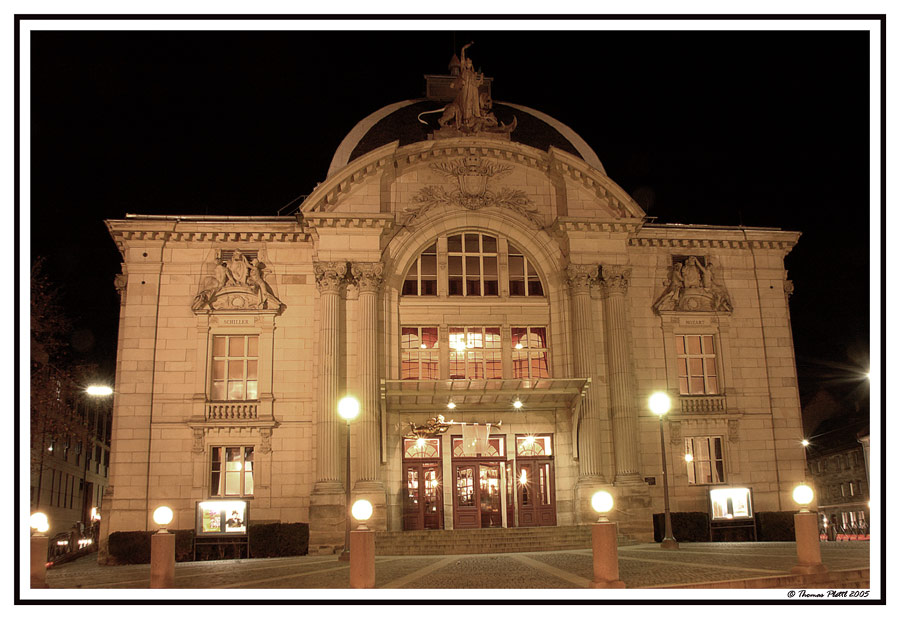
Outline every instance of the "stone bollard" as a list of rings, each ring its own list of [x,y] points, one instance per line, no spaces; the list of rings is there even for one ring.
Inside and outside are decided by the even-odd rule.
[[[39,589],[48,588],[46,581],[46,567],[48,551],[48,540],[47,536],[40,534],[35,534],[31,536],[31,546],[30,551],[31,555],[30,582],[31,589]]]
[[[356,530],[350,532],[350,588],[374,588],[375,584],[375,532],[370,530]]]
[[[791,569],[792,574],[814,574],[828,572],[827,567],[822,564],[818,528],[818,517],[815,512],[801,512],[794,514],[796,544],[798,559],[798,564]]]
[[[151,569],[150,588],[174,588],[175,558],[175,534],[161,531],[154,534],[151,538]]]
[[[625,583],[619,579],[619,573],[617,543],[617,523],[608,521],[593,523],[592,528],[593,576],[590,588],[625,588]]]

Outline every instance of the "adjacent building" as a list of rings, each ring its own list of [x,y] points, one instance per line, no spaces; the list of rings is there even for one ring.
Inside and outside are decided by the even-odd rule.
[[[103,532],[149,529],[151,512],[162,503],[175,509],[173,528],[193,528],[198,502],[212,498],[246,498],[251,521],[309,522],[311,552],[333,552],[343,546],[348,427],[351,494],[375,504],[374,528],[392,530],[566,525],[596,521],[589,499],[598,488],[613,492],[621,531],[649,540],[652,513],[663,510],[659,421],[645,405],[652,391],[667,391],[674,403],[665,426],[673,511],[707,511],[710,487],[748,488],[756,511],[792,510],[791,489],[807,475],[787,297],[792,289],[783,262],[801,235],[780,229],[650,223],[639,205],[607,175],[593,149],[572,129],[534,108],[492,101],[491,79],[475,73],[464,52],[446,75],[426,76],[427,97],[386,106],[360,121],[339,145],[325,180],[313,189],[294,216],[129,216],[106,223],[122,256],[121,305],[110,483]],[[348,425],[337,414],[337,401],[348,393],[360,400],[360,416]]]

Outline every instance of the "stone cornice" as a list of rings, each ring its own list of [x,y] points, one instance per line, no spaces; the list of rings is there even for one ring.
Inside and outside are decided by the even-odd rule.
[[[305,242],[310,236],[294,218],[279,218],[264,222],[249,219],[245,221],[235,220],[171,221],[163,219],[148,219],[106,220],[106,225],[118,248],[122,251],[130,244],[138,245],[174,242],[194,243],[221,242],[247,242],[256,243],[279,242]]]
[[[312,213],[304,216],[304,222],[311,228],[315,230],[326,228],[338,228],[377,229],[388,230],[392,228],[395,220],[393,214],[368,214],[328,213]]]
[[[562,232],[594,232],[627,234],[631,235],[636,233],[641,227],[641,220],[622,220],[595,218],[558,217],[554,222],[552,226],[554,230]]]
[[[379,173],[393,162],[393,155],[399,146],[399,141],[395,141],[372,151],[356,159],[322,183],[317,186],[301,205],[301,210],[307,219],[310,213],[330,211],[341,195],[349,191],[352,186],[375,174]]]
[[[628,242],[629,246],[636,247],[702,249],[738,249],[743,250],[752,249],[790,251],[797,243],[801,233],[776,229],[749,229],[707,226],[664,226],[644,225]]]
[[[617,217],[643,219],[646,214],[641,208],[623,189],[601,172],[597,170],[578,157],[554,147],[550,147],[549,154],[551,163],[555,171],[568,178],[579,183],[587,190],[591,192],[599,198],[608,200]]]

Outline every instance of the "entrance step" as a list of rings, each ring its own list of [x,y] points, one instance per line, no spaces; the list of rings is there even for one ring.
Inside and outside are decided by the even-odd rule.
[[[377,532],[375,540],[375,555],[434,555],[527,552],[591,548],[591,525],[573,526],[514,528],[435,530]],[[619,545],[638,543],[627,536],[619,534]]]

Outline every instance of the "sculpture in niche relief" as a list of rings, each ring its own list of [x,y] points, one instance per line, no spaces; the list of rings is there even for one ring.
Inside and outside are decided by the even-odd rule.
[[[523,216],[538,227],[543,226],[537,210],[528,196],[523,190],[503,188],[495,192],[488,187],[492,179],[501,178],[512,172],[513,166],[494,162],[471,154],[465,158],[433,163],[429,166],[432,170],[456,182],[456,187],[451,189],[438,185],[429,185],[422,188],[411,199],[412,205],[403,211],[404,218],[403,224],[408,226],[432,207],[438,205],[456,206],[469,210],[479,210],[486,207],[494,206],[509,209]]]
[[[693,256],[673,256],[673,264],[669,269],[664,291],[652,306],[655,311],[718,311],[731,312],[733,308],[730,296],[716,274],[717,268],[708,257]]]
[[[266,279],[266,264],[254,256],[250,261],[246,255],[236,248],[228,261],[217,256],[212,276],[205,277],[205,285],[195,297],[192,306],[193,311],[245,309],[249,310],[274,309],[280,313],[286,307],[275,294],[273,289]]]

